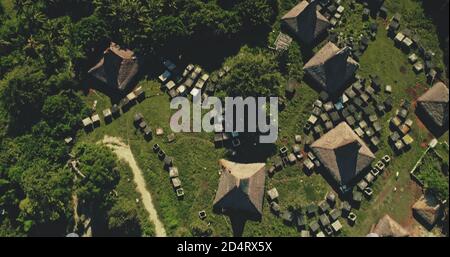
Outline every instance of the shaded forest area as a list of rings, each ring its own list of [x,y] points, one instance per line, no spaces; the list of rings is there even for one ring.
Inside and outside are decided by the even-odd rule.
[[[441,46],[444,52],[444,62],[446,66],[446,78],[448,81],[449,71],[449,0],[434,0],[432,1],[422,0],[423,6],[426,13],[432,19],[435,24],[438,31],[438,34]]]
[[[75,138],[81,118],[92,113],[80,98],[81,89],[86,89],[87,70],[97,61],[105,48],[111,41],[132,49],[146,61],[148,70],[152,72],[152,65],[160,62],[161,57],[177,57],[182,53],[198,63],[214,55],[218,61],[205,68],[213,69],[231,54],[227,51],[238,52],[243,42],[251,44],[261,44],[260,36],[266,37],[278,13],[278,0],[211,0],[207,1],[193,0],[52,0],[16,0],[0,2],[0,215],[0,236],[60,236],[74,231],[73,196],[78,196],[78,209],[91,218],[102,234],[136,235],[136,217],[131,208],[118,207],[125,201],[116,201],[111,195],[120,180],[117,161],[112,152],[98,145],[84,145],[75,149],[63,140],[69,137]],[[86,178],[77,180],[67,164],[73,158],[79,160]],[[265,58],[255,53],[255,58]],[[267,68],[274,69],[273,65],[268,64]],[[123,212],[113,211],[124,208]]]

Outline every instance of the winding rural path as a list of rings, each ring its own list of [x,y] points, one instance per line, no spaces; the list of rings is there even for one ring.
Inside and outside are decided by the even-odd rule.
[[[165,237],[166,233],[165,229],[162,223],[159,219],[155,208],[153,204],[152,198],[150,192],[147,190],[145,181],[141,170],[138,166],[134,157],[131,150],[130,146],[122,142],[121,138],[110,137],[105,135],[103,139],[102,143],[111,148],[118,157],[126,161],[132,169],[134,180],[137,186],[137,190],[140,194],[142,198],[144,206],[149,215],[150,221],[154,222],[155,229],[155,233],[157,237]]]

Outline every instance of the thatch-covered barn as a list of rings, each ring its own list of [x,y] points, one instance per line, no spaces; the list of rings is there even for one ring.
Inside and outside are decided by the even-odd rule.
[[[282,17],[282,21],[285,27],[289,29],[293,35],[294,35],[302,42],[308,44],[312,44],[320,39],[321,36],[325,34],[327,30],[330,25],[329,21],[320,13],[317,10],[317,1],[313,1],[309,3],[308,1],[302,1],[294,7]]]
[[[431,230],[434,226],[443,215],[443,210],[438,200],[431,194],[425,194],[412,206],[414,216],[424,227]]]
[[[355,178],[363,171],[368,168],[375,158],[374,154],[371,151],[346,122],[342,122],[325,134],[311,145],[311,149],[318,158],[332,179],[336,182],[338,186],[348,185],[354,182]]]
[[[222,171],[217,192],[213,204],[215,210],[224,213],[237,213],[249,219],[260,220],[262,215],[263,202],[264,198],[265,174],[265,163],[257,163],[245,164],[235,163],[227,160],[221,159],[219,163],[222,169]]]
[[[341,49],[331,42],[329,42],[324,46],[304,65],[303,69],[308,77],[319,89],[324,91],[333,96],[345,90],[345,87],[352,78],[359,67],[359,64],[354,59],[350,57],[350,52],[348,48]]]
[[[449,90],[447,86],[441,82],[437,82],[433,87],[428,90],[421,96],[417,100],[417,113],[420,118],[427,127],[433,134],[438,135],[443,133],[448,130],[449,118]]]
[[[139,61],[134,52],[128,49],[124,49],[115,43],[111,43],[109,47],[104,51],[103,57],[98,64],[89,70],[88,73],[99,80],[105,83],[110,87],[122,91],[126,90],[131,84],[138,73],[139,69]]]
[[[386,214],[387,215],[383,216],[375,226],[371,232],[381,237],[405,237],[409,236],[409,232],[403,227],[388,215]]]

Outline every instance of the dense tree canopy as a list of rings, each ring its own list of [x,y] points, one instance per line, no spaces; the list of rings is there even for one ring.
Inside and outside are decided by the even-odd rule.
[[[170,49],[174,49],[178,45],[180,41],[186,37],[188,33],[186,28],[180,18],[172,16],[164,16],[154,21],[152,34],[154,39],[153,47],[155,48],[155,51],[160,51],[165,49],[165,47]]]
[[[240,96],[244,97],[251,96],[277,96],[281,95],[281,90],[285,82],[284,78],[278,70],[278,63],[273,55],[260,51],[253,52],[248,49],[244,48],[239,54],[228,61],[231,71],[222,81],[222,86],[227,95],[232,96]]]
[[[111,193],[119,181],[120,175],[116,167],[116,159],[112,152],[108,149],[102,146],[87,144],[81,144],[74,149],[75,156],[80,163],[79,168],[86,177],[79,182],[77,188],[77,194],[79,198],[84,204],[88,211],[94,214],[106,209],[111,203]]]
[[[84,18],[77,22],[74,27],[74,32],[73,36],[74,44],[80,46],[86,54],[91,53],[106,43],[110,40],[110,33],[107,29],[107,26],[104,20],[100,19],[97,15],[93,15]]]
[[[71,213],[70,201],[72,186],[72,174],[66,169],[53,167],[44,161],[39,161],[22,173],[22,184],[24,192],[26,196],[19,204],[21,213],[18,219],[25,223],[24,230],[33,234],[48,235],[52,235],[64,233]]]
[[[444,200],[448,200],[449,196],[449,187],[448,178],[444,174],[444,169],[448,169],[448,164],[444,165],[444,164],[429,156],[426,156],[422,163],[422,164],[419,168],[418,178],[424,185],[426,189],[432,191],[439,199]]]
[[[263,27],[267,29],[274,20],[277,14],[277,1],[271,0],[256,0],[234,1],[230,4],[219,4],[214,0],[203,1],[199,0],[181,0],[163,1],[159,0],[149,1],[123,0],[98,0],[94,2],[97,15],[105,21],[114,39],[134,49],[141,54],[150,55],[160,54],[162,49],[164,53],[180,51],[184,44],[174,44],[177,39],[184,40],[195,40],[199,44],[204,44],[212,40],[236,38],[240,34],[247,33]]]
[[[64,92],[57,95],[51,96],[46,99],[42,108],[43,121],[42,125],[51,130],[45,134],[52,135],[56,138],[62,138],[69,135],[75,131],[78,126],[80,120],[89,112],[84,104],[79,97],[77,97],[74,93],[68,92]]]
[[[33,234],[38,230],[42,233],[47,230],[50,235],[60,235],[65,232],[65,226],[69,212],[69,204],[68,195],[71,191],[71,186],[72,176],[64,170],[62,164],[67,157],[68,150],[62,141],[56,141],[36,131],[33,135],[29,134],[14,138],[10,138],[4,139],[0,146],[0,185],[0,191],[5,192],[0,199],[0,207],[6,211],[13,224],[17,224],[17,230]]]
[[[26,123],[35,120],[45,98],[50,92],[48,85],[46,85],[45,76],[44,72],[34,65],[28,65],[24,66],[19,66],[7,74],[4,79],[0,81],[0,96],[3,106],[8,112],[13,121]]]

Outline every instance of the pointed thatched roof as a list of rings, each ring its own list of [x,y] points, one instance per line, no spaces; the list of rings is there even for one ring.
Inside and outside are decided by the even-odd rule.
[[[219,162],[222,168],[222,174],[220,178],[219,185],[213,204],[214,208],[238,212],[252,216],[261,217],[264,196],[265,174],[265,163],[241,164],[222,159]]]
[[[311,145],[311,148],[334,180],[340,185],[347,185],[362,171],[370,165],[375,158],[374,154],[356,134],[346,122],[342,122]]]
[[[433,125],[441,128],[447,126],[449,121],[449,90],[445,84],[441,82],[438,82],[421,96],[417,100],[418,107],[422,108],[427,116],[428,120],[434,123]]]
[[[394,220],[388,215],[387,214],[382,218],[381,218],[374,228],[371,233],[374,233],[382,237],[405,237],[409,236],[409,232]]]
[[[321,14],[317,10],[317,1],[313,1],[309,4],[308,1],[302,1],[293,8],[282,17],[282,20],[289,29],[303,42],[308,44],[312,43],[322,34],[326,31],[330,24],[328,20]]]
[[[313,79],[315,83],[328,93],[332,95],[344,90],[347,83],[354,75],[359,66],[359,64],[349,56],[350,52],[348,48],[339,49],[336,45],[329,41],[325,46],[320,49],[304,66],[303,69],[307,75]]]
[[[415,216],[424,226],[428,228],[432,228],[436,223],[442,214],[442,210],[438,200],[431,194],[425,194],[427,195],[422,195],[420,199],[413,205],[412,209]]]
[[[134,78],[137,74],[139,69],[139,64],[138,60],[133,51],[127,49],[123,49],[118,45],[112,42],[109,47],[104,51],[103,57],[98,64],[87,72],[99,80],[109,85],[110,87],[121,90],[125,90],[130,84]]]

